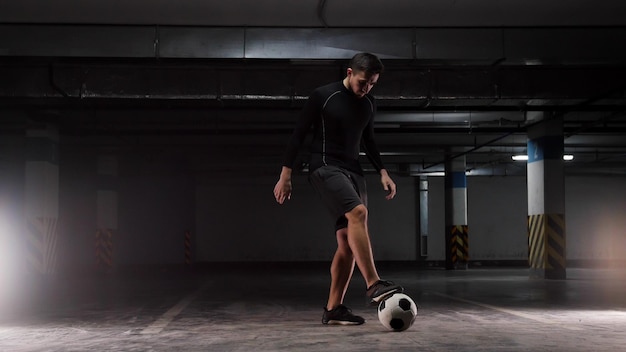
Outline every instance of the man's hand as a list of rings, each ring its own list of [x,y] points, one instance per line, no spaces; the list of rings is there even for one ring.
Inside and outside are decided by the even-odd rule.
[[[390,177],[385,169],[380,170],[381,178],[381,182],[383,185],[384,190],[388,192],[388,193],[385,198],[388,200],[390,200],[394,198],[396,194],[396,185],[392,179]]]
[[[291,174],[292,169],[283,166],[280,177],[274,188],[274,195],[276,200],[279,204],[283,204],[285,200],[290,200],[292,191]]]

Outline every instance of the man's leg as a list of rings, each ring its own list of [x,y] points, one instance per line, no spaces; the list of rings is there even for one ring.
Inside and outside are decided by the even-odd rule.
[[[369,305],[377,305],[379,302],[395,292],[403,292],[403,288],[390,281],[380,279],[375,266],[367,225],[367,208],[362,204],[357,206],[345,215],[348,221],[348,242],[356,261],[356,264],[361,272],[366,282],[366,295]]]
[[[375,265],[367,227],[367,218],[368,212],[366,207],[362,204],[357,206],[345,215],[348,221],[347,236],[349,246],[356,261],[356,263],[365,280],[368,287],[376,283],[380,278],[377,272]]]
[[[329,298],[328,302],[323,314],[322,319],[322,324],[357,325],[363,324],[365,321],[362,317],[354,315],[351,310],[342,303],[348,286],[354,270],[355,262],[348,243],[347,234],[347,229],[343,228],[336,232],[338,246],[331,267],[331,284]]]
[[[348,232],[347,227],[336,231],[337,243],[337,249],[331,265],[331,282],[329,296],[326,308],[330,311],[343,303],[346,291],[353,273],[355,262],[352,252],[348,243]]]

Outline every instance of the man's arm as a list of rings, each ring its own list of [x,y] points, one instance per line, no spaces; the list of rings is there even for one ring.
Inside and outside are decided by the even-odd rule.
[[[274,195],[276,200],[279,204],[283,204],[285,200],[289,200],[291,198],[292,186],[291,179],[292,169],[285,166],[283,166],[280,175],[279,180],[274,188]]]
[[[385,198],[388,200],[390,200],[394,198],[396,194],[396,185],[389,175],[386,169],[381,169],[380,172],[381,178],[381,182],[383,185],[384,190],[388,192],[388,193]]]
[[[364,130],[362,138],[362,145],[367,156],[374,167],[381,176],[381,182],[385,191],[387,191],[386,199],[389,200],[394,198],[396,194],[396,185],[389,175],[385,168],[378,148],[374,138],[373,117]]]
[[[396,186],[394,182],[389,175],[383,164],[381,159],[380,154],[371,134],[367,138],[365,133],[364,135],[363,144],[365,152],[368,157],[370,161],[381,176],[381,182],[383,186],[384,190],[388,192],[386,199],[389,200],[394,198],[396,194]]]
[[[290,169],[293,169],[299,150],[307,135],[315,118],[319,116],[320,112],[320,99],[319,94],[316,90],[308,99],[300,114],[297,122],[287,146],[283,159],[283,165]]]
[[[307,101],[300,115],[299,119],[293,132],[283,158],[283,164],[279,178],[274,188],[274,195],[276,200],[279,204],[283,204],[285,200],[291,199],[292,187],[291,178],[293,166],[301,146],[316,116],[319,116],[319,95],[314,92]]]

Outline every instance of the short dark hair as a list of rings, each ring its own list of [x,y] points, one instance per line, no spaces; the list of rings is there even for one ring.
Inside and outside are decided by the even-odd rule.
[[[383,72],[384,66],[381,61],[376,55],[369,53],[363,52],[365,53],[359,53],[353,56],[349,63],[348,67],[356,71],[362,71],[371,74],[378,74]]]

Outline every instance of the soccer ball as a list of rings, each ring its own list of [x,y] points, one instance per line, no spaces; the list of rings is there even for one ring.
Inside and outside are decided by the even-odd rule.
[[[378,311],[378,318],[382,325],[391,330],[396,331],[403,331],[409,328],[414,322],[416,318],[418,309],[415,303],[408,295],[401,293],[396,293],[379,302]]]

